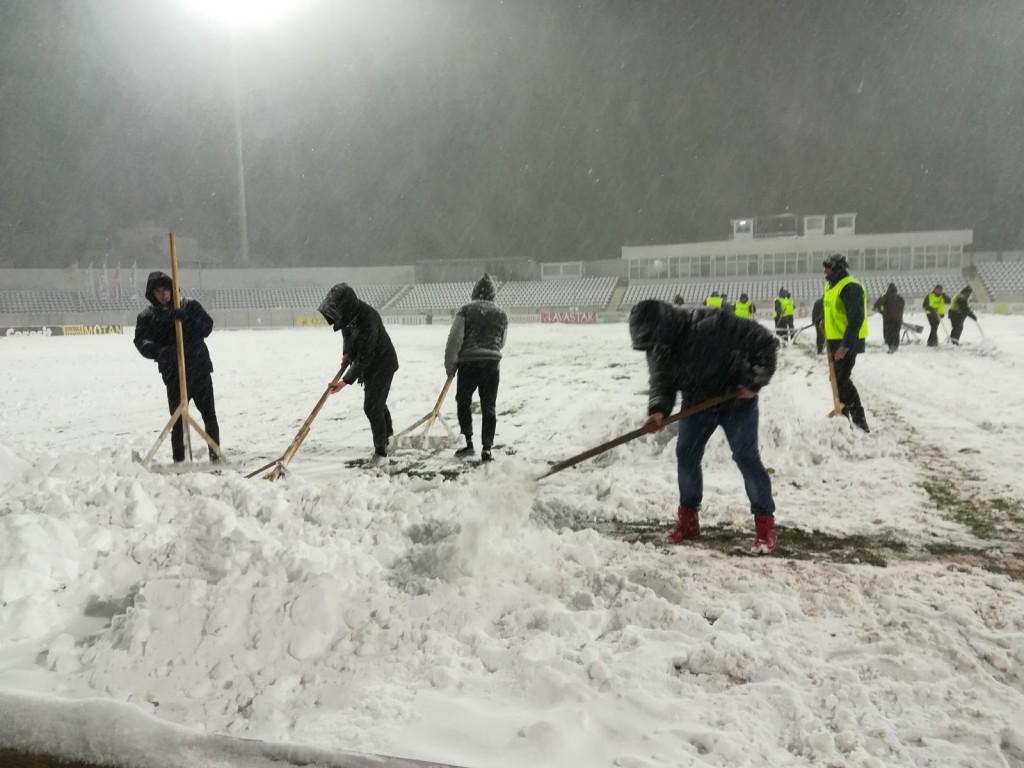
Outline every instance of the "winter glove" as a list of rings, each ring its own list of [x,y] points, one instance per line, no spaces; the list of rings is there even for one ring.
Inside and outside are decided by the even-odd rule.
[[[184,321],[186,318],[186,311],[184,307],[177,308],[172,308],[169,310],[169,314],[172,320],[180,321]]]
[[[176,348],[167,346],[161,348],[155,357],[159,365],[170,365],[176,359]]]
[[[446,374],[448,378],[452,378],[456,375],[457,369],[455,368],[447,368],[446,366]]]

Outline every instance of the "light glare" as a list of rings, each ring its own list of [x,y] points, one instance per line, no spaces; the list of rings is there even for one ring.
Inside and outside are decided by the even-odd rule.
[[[296,0],[186,0],[189,5],[199,12],[223,24],[233,27],[247,27],[271,24],[280,19],[296,5]]]

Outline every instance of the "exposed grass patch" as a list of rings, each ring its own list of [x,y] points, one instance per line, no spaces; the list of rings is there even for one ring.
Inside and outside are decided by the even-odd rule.
[[[822,532],[777,526],[778,546],[774,556],[797,560],[820,561],[839,563],[863,564],[884,568],[890,558],[904,554],[908,548],[906,543],[890,536],[872,536],[864,535],[836,536]],[[637,543],[661,544],[671,525],[670,520],[655,520],[602,522],[583,526],[593,528],[606,535]],[[728,552],[739,546],[748,546],[753,540],[753,530],[731,525],[702,526],[700,537],[681,547],[694,546]]]

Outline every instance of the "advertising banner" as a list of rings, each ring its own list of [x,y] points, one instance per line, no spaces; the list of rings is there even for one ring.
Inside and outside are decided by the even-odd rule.
[[[119,325],[67,325],[61,326],[62,331],[60,335],[107,335],[114,334],[119,335],[123,333],[123,326]]]
[[[541,312],[541,323],[593,324],[597,323],[597,311],[556,311],[554,312]]]
[[[29,327],[4,327],[0,328],[0,336],[7,337],[40,336],[60,336],[65,334],[62,326],[31,326]]]

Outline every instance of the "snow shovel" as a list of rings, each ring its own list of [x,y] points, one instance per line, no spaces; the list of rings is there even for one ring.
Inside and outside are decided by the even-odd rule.
[[[400,441],[406,441],[411,447],[427,449],[431,445],[428,441],[428,434],[433,425],[439,418],[442,405],[453,381],[455,376],[448,376],[432,410],[409,427],[396,435],[394,439],[397,446]],[[435,438],[435,447],[445,447],[455,440],[455,436],[442,418],[441,423],[447,433],[445,437]],[[420,435],[411,435],[416,429],[425,424],[426,426]]]
[[[839,396],[837,380],[835,370],[834,353],[826,346],[826,351],[829,368],[829,372],[834,404],[834,408],[831,412],[827,414],[828,419],[842,414],[843,406]]]
[[[348,367],[346,363],[337,373],[325,391],[291,443],[281,456],[246,475],[247,478],[252,478],[270,469],[263,478],[272,482],[280,477],[285,472],[285,468],[290,462],[300,447],[310,430],[313,421],[332,393],[332,386],[340,381]]]
[[[975,324],[981,334],[983,342],[985,339],[985,335],[983,330],[979,323],[975,318],[974,320]]]
[[[651,433],[649,429],[641,427],[570,458],[552,465],[538,480],[543,479],[600,454],[638,438]],[[664,419],[664,424],[666,425],[732,400],[738,396],[735,392],[710,398],[698,404],[680,411]]]
[[[814,323],[811,323],[800,328],[793,333],[791,339],[790,344],[795,344],[797,338],[803,331],[814,327]]]

